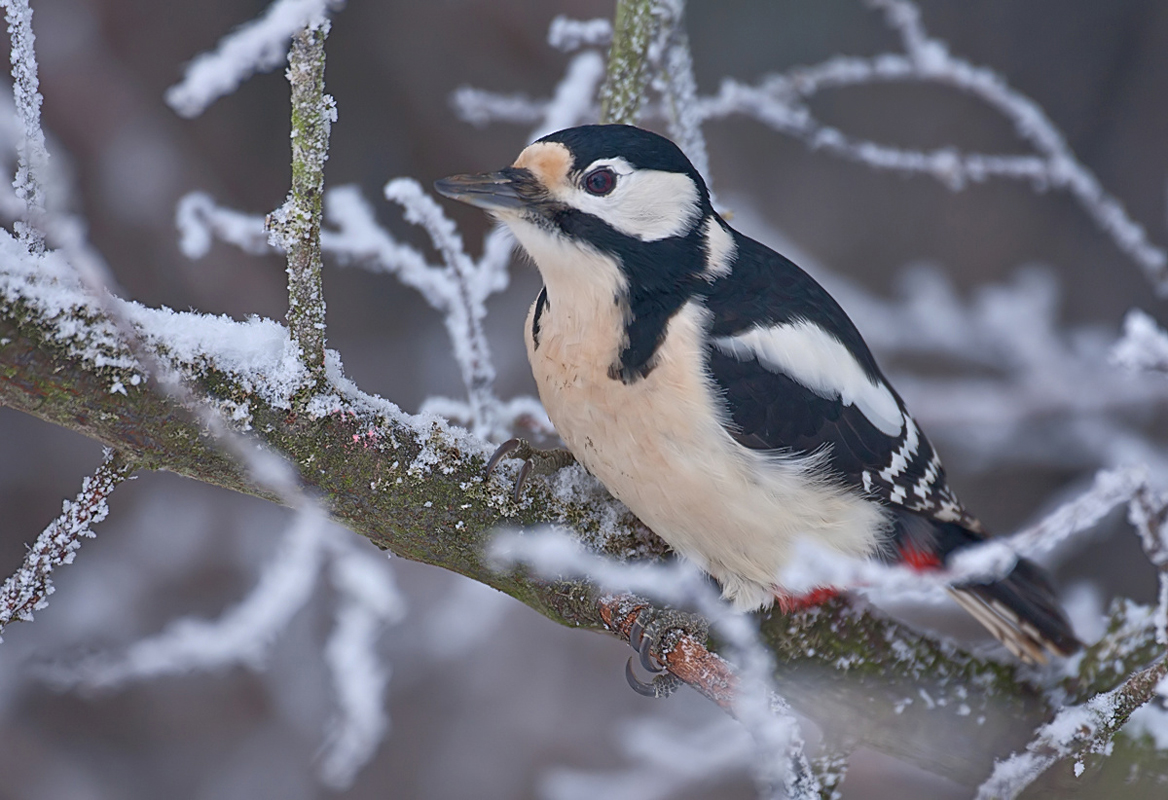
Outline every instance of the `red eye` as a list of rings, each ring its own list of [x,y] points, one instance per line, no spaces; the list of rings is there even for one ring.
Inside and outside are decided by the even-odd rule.
[[[605,195],[611,192],[615,187],[617,177],[613,170],[607,167],[603,167],[592,171],[585,176],[583,182],[584,187],[589,193],[599,196]]]

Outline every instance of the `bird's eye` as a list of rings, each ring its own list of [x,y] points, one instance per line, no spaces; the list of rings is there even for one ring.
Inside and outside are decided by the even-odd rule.
[[[617,177],[614,171],[606,166],[592,171],[585,176],[583,182],[585,190],[591,194],[599,196],[607,195],[615,188]]]

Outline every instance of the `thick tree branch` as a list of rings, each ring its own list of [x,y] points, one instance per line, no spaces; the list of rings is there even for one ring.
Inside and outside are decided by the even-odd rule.
[[[554,524],[570,526],[591,547],[618,558],[662,556],[666,547],[581,472],[572,470],[531,482],[521,503],[512,502],[506,476],[484,483],[485,444],[437,419],[411,418],[389,403],[356,390],[330,358],[328,384],[294,413],[291,388],[283,398],[257,376],[280,370],[271,342],[242,358],[251,371],[238,371],[211,350],[188,349],[180,360],[154,328],[180,325],[193,336],[201,326],[239,326],[239,332],[219,331],[240,343],[257,339],[239,323],[124,304],[142,337],[213,405],[230,413],[259,446],[279,453],[298,468],[302,482],[338,520],[400,556],[449,569],[499,589],[564,625],[607,631],[594,588],[586,582],[545,580],[520,571],[496,572],[483,552],[493,529]],[[763,620],[762,636],[777,658],[777,681],[794,707],[828,727],[847,725],[856,740],[973,785],[983,779],[992,758],[1023,747],[1029,732],[1052,715],[1040,692],[1007,667],[971,657],[870,612],[840,602],[804,614]],[[36,302],[34,287],[0,269],[0,402],[102,441],[148,469],[163,469],[237,491],[276,500],[216,445],[176,400],[156,394],[102,312],[78,294],[70,308]]]

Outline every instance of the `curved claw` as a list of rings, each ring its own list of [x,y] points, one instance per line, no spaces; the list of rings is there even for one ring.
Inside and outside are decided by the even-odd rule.
[[[656,690],[652,684],[643,682],[637,677],[633,668],[633,658],[630,656],[626,663],[625,672],[625,676],[629,686],[637,693],[643,696],[650,697],[657,697]]]
[[[631,656],[626,663],[625,674],[629,687],[642,696],[654,698],[664,698],[669,696],[681,685],[681,680],[672,674],[657,675],[650,683],[646,683],[637,678],[633,668],[633,660]]]
[[[533,466],[531,460],[525,460],[521,466],[517,477],[514,489],[514,499],[517,503],[521,500],[522,490]]]
[[[641,617],[639,613],[634,620],[630,628],[629,641],[634,650],[639,652],[643,641],[645,630],[645,626],[640,622]]]
[[[664,667],[650,654],[649,649],[651,642],[646,640],[647,626],[641,622],[643,612],[634,619],[630,628],[629,639],[630,644],[637,653],[641,664],[645,670],[653,674],[658,674],[664,671]]]
[[[650,653],[649,646],[638,650],[639,659],[641,664],[646,671],[654,674],[658,674],[665,671],[665,667],[661,665]]]
[[[485,477],[489,478],[492,473],[499,463],[509,454],[521,447],[523,441],[518,438],[512,438],[499,445],[490,458],[487,463],[485,471]]]

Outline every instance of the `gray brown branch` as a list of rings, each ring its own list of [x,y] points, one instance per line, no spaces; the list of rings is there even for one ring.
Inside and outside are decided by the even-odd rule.
[[[324,91],[325,43],[329,30],[329,21],[322,20],[293,36],[289,57],[288,79],[291,89],[292,122],[291,126],[292,176],[291,192],[285,204],[269,217],[269,226],[287,255],[289,306],[287,318],[292,338],[300,347],[314,388],[322,387],[324,380],[325,337],[325,301],[323,291],[320,234],[324,185],[324,167],[327,157],[331,122],[335,119],[335,103]]]

